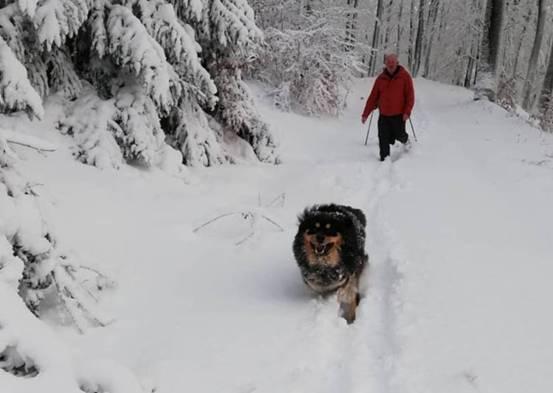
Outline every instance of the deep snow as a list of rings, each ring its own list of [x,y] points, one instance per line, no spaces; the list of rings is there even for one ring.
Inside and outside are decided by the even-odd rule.
[[[258,89],[258,99],[263,113],[281,140],[282,166],[244,165],[191,170],[186,181],[157,172],[126,167],[118,171],[104,171],[75,162],[66,147],[68,139],[47,128],[54,115],[42,125],[14,124],[10,127],[61,146],[56,152],[43,155],[18,146],[23,174],[39,182],[54,202],[52,210],[61,239],[90,264],[109,273],[119,286],[103,296],[103,308],[117,319],[108,327],[88,330],[83,336],[60,326],[55,314],[47,318],[59,340],[72,348],[73,357],[100,365],[119,364],[133,371],[145,389],[155,388],[158,393],[183,391],[243,393],[356,392],[393,393],[544,392],[553,391],[553,318],[548,311],[553,293],[550,283],[552,253],[553,139],[488,102],[474,102],[468,90],[416,79],[416,105],[412,116],[418,139],[409,153],[394,145],[391,162],[378,162],[375,118],[368,147],[363,145],[366,128],[360,124],[360,113],[373,80],[362,80],[352,93],[349,106],[339,119],[315,119],[271,110]],[[306,206],[326,202],[348,203],[364,210],[368,218],[367,245],[371,265],[363,280],[363,297],[355,324],[348,326],[339,316],[336,300],[316,298],[303,285],[291,251],[297,214]],[[222,218],[193,232],[209,220],[230,213]]]

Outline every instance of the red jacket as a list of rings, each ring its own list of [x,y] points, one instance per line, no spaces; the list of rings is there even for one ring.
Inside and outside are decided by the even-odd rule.
[[[362,116],[366,119],[374,109],[378,108],[381,115],[388,116],[403,114],[410,116],[414,103],[414,91],[412,78],[408,72],[399,64],[398,69],[392,76],[385,70],[378,76],[374,84],[370,95],[367,100]]]

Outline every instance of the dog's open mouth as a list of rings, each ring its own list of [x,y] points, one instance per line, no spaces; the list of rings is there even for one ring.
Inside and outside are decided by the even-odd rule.
[[[328,253],[332,247],[332,243],[329,243],[325,244],[312,244],[314,250],[316,255],[320,256]]]

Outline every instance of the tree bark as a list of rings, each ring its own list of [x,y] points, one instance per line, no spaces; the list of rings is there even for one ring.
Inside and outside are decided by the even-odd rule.
[[[546,5],[544,0],[538,0],[537,28],[528,65],[526,76],[523,100],[523,108],[530,112],[535,101],[534,86],[540,51],[543,39],[546,13]]]
[[[486,97],[492,102],[496,100],[497,84],[498,62],[501,44],[504,9],[504,0],[487,0],[485,11],[483,35],[480,51],[480,57],[477,71],[479,76],[476,85],[474,100],[478,100]]]
[[[408,57],[408,66],[411,71],[413,71],[414,65],[414,51],[413,47],[414,47],[415,25],[414,21],[415,21],[415,0],[411,0],[410,19],[409,34]]]
[[[549,103],[551,99],[551,95],[553,90],[553,39],[550,50],[548,63],[539,98],[539,107],[542,112],[546,110]]]
[[[399,57],[400,53],[400,47],[401,39],[403,31],[402,18],[403,14],[404,0],[401,0],[399,7],[398,20],[397,28],[396,49],[396,53]]]
[[[353,10],[348,9],[348,15],[346,25],[346,51],[352,51],[354,46],[356,39],[357,20],[357,16],[358,0],[347,0],[348,8],[352,8]]]
[[[522,31],[519,38],[516,51],[515,60],[513,65],[513,69],[512,76],[514,79],[518,78],[518,73],[517,75],[519,61],[522,54],[522,45],[524,41],[526,34],[528,25],[530,20],[532,16],[532,8],[529,6],[527,15],[524,17]]]
[[[438,11],[440,4],[440,0],[433,0],[430,4],[428,20],[427,26],[430,30],[429,36],[426,45],[426,50],[424,68],[422,74],[425,78],[429,76],[430,68],[430,61],[436,28],[437,23]]]
[[[383,47],[387,50],[389,50],[389,41],[392,30],[392,22],[393,4],[393,0],[390,0],[386,9],[387,16],[386,21],[386,27],[385,25],[386,30]]]
[[[374,27],[372,43],[371,54],[369,66],[369,74],[372,75],[374,74],[376,67],[378,52],[380,49],[380,30],[381,22],[383,7],[383,0],[378,0],[377,5],[377,12],[375,22],[375,27]]]
[[[414,62],[412,72],[413,72],[413,76],[417,76],[420,68],[422,55],[423,46],[424,28],[425,4],[425,0],[419,0],[418,21],[418,26],[415,43]]]

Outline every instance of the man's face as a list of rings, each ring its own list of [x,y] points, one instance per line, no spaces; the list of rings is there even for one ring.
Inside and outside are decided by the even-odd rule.
[[[389,55],[385,57],[385,61],[384,61],[386,69],[389,71],[387,72],[393,73],[396,69],[398,65],[398,60],[396,56],[394,55]]]

